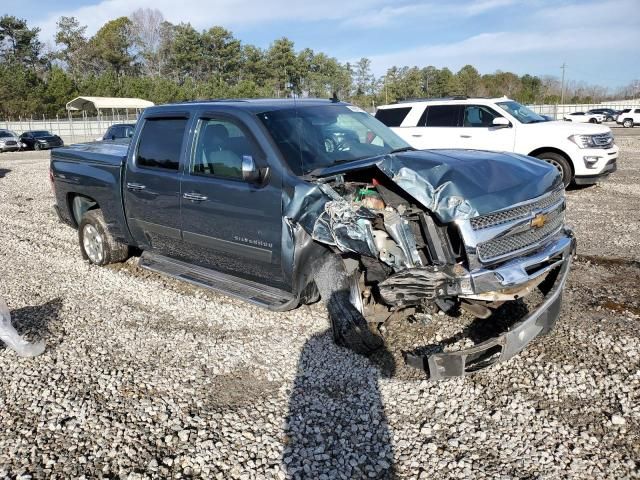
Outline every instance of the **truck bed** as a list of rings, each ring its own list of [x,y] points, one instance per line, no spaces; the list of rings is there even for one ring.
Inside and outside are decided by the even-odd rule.
[[[62,221],[76,228],[79,220],[73,214],[73,197],[81,196],[100,205],[104,218],[113,234],[117,239],[125,243],[131,243],[132,241],[126,222],[122,195],[123,167],[127,157],[129,142],[125,141],[98,142],[79,144],[58,148],[51,151],[51,173],[55,192],[58,215]]]

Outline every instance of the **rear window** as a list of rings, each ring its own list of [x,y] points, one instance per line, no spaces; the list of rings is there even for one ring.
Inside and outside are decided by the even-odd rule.
[[[435,127],[456,127],[460,126],[460,114],[462,109],[462,105],[437,105],[433,106],[430,106],[426,109],[421,118],[419,124],[420,126]]]
[[[397,107],[399,108],[378,109],[375,115],[375,118],[384,124],[389,127],[399,127],[402,123],[410,111],[412,107]]]
[[[182,149],[182,143],[187,122],[186,118],[155,118],[146,120],[141,135],[138,147],[136,164],[141,167],[150,168],[156,168],[177,171],[179,167],[180,154]]]

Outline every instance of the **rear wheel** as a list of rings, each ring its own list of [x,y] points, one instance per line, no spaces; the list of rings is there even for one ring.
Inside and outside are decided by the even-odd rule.
[[[623,122],[623,127],[628,128],[630,128],[634,126],[634,123],[632,119],[625,119]]]
[[[129,254],[129,246],[114,239],[108,231],[106,223],[100,209],[94,209],[85,213],[79,225],[78,232],[81,251],[83,258],[96,265],[106,265],[112,263],[122,262],[128,258]]]
[[[544,152],[537,155],[537,158],[545,161],[549,163],[555,167],[560,173],[562,177],[562,180],[566,188],[571,182],[572,178],[572,172],[571,167],[568,161],[561,155],[557,153],[553,152]]]

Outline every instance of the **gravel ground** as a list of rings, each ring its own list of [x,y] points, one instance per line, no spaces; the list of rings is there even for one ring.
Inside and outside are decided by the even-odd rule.
[[[373,361],[332,345],[325,311],[319,304],[285,313],[273,313],[139,269],[134,259],[116,267],[98,268],[81,261],[74,231],[58,223],[53,213],[46,153],[0,154],[0,294],[10,306],[16,327],[30,338],[46,338],[48,348],[40,358],[22,359],[0,346],[0,477],[82,477],[129,478],[173,477],[238,478],[639,478],[640,458],[640,345],[638,333],[640,314],[640,137],[618,138],[622,151],[618,172],[605,184],[569,192],[569,219],[579,238],[579,255],[569,279],[562,316],[556,329],[513,359],[466,378],[435,383],[403,376],[391,356]]]

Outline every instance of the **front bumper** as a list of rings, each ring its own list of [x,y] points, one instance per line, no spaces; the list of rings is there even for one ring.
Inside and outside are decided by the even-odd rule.
[[[426,355],[405,354],[405,361],[410,366],[425,370],[432,381],[449,377],[463,376],[512,357],[524,349],[534,338],[551,330],[559,317],[562,301],[562,293],[570,267],[571,259],[577,243],[570,233],[569,235],[538,255],[535,261],[548,256],[549,260],[557,259],[547,263],[545,267],[532,274],[538,276],[544,273],[554,273],[550,270],[558,271],[554,284],[546,294],[542,303],[508,331],[503,334],[483,342],[473,347],[459,351]],[[511,267],[508,271],[514,273],[510,280],[503,276],[507,270],[493,276],[504,285],[517,283],[518,268],[522,267],[522,273],[526,275],[528,261],[533,259],[529,258],[516,267],[518,260],[511,262]],[[489,272],[482,274],[486,282],[489,278]]]
[[[0,147],[0,151],[3,152],[12,151],[16,151],[20,149],[20,146],[18,145],[3,145],[1,146]]]
[[[576,185],[591,185],[599,182],[606,179],[609,175],[617,170],[617,157],[608,161],[603,170],[597,174],[593,175],[589,175],[575,176],[574,181]]]

